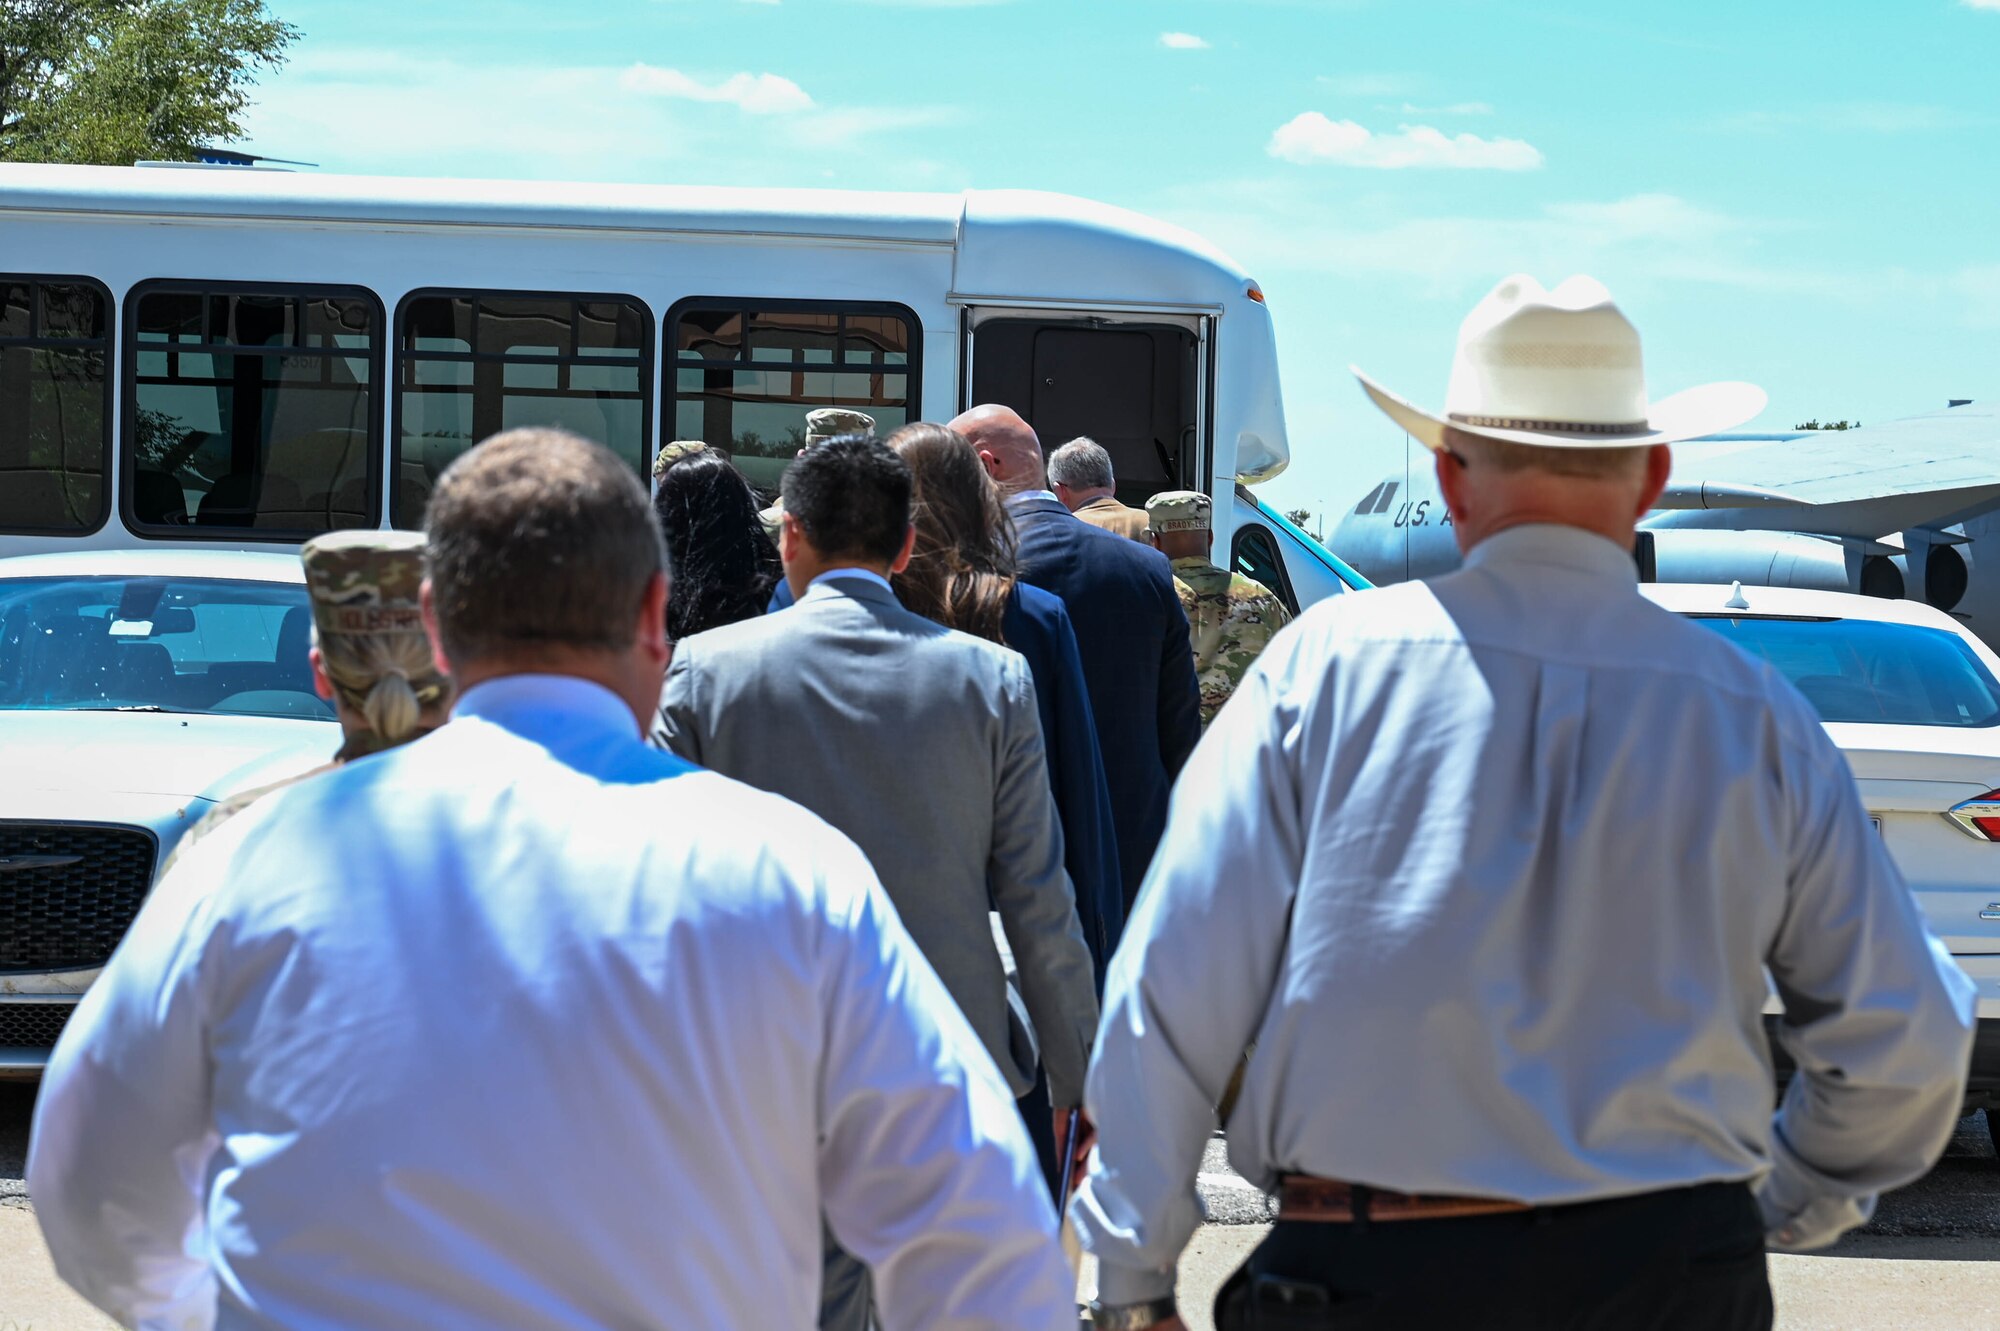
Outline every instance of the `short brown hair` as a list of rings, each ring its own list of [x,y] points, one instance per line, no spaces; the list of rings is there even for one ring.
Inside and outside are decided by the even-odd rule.
[[[648,496],[632,469],[607,448],[560,429],[523,428],[497,434],[461,456],[443,473],[429,502],[427,561],[438,630],[445,652],[455,661],[485,659],[544,647],[614,651],[632,646],[644,593],[653,576],[668,569],[664,546]]]

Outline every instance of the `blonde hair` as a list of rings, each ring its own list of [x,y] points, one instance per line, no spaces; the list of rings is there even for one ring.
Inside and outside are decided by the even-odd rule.
[[[437,672],[428,636],[420,630],[353,634],[315,634],[323,668],[341,701],[362,717],[370,731],[385,744],[400,744],[439,724],[449,698],[449,683]],[[431,694],[428,705],[420,693]]]

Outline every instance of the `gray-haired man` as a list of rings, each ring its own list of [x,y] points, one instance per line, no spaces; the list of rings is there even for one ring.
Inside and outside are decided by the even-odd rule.
[[[1075,516],[1090,524],[1141,543],[1146,543],[1147,513],[1121,504],[1115,497],[1115,476],[1109,452],[1087,436],[1080,436],[1057,448],[1049,457],[1046,470],[1054,493]]]
[[[1192,1182],[1224,1088],[1247,1043],[1257,1041],[1228,1130],[1232,1163],[1280,1197],[1280,1221],[1218,1300],[1217,1326],[1571,1328],[1761,1331],[1773,1320],[1763,1249],[1819,1247],[1867,1217],[1875,1195],[1927,1169],[1958,1118],[1972,1030],[1972,985],[1935,943],[1859,801],[1851,774],[1807,702],[1762,662],[1636,594],[1633,527],[1667,482],[1670,441],[1731,427],[1762,408],[1761,391],[1730,383],[1647,403],[1637,334],[1596,282],[1576,278],[1553,291],[1514,277],[1467,318],[1444,414],[1426,413],[1369,384],[1379,405],[1430,448],[1467,566],[1453,575],[1325,601],[1271,643],[1211,727],[1176,789],[1172,819],[1111,969],[1086,1102],[1101,1138],[1074,1214],[1099,1263],[1105,1326],[1173,1326],[1173,1264],[1197,1220]],[[1787,1010],[1778,1032],[1800,1069],[1773,1121],[1773,1071],[1762,1020],[1768,971]]]

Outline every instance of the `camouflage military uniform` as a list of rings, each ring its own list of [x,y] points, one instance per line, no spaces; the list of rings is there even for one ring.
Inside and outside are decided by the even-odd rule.
[[[333,532],[309,541],[300,549],[318,639],[385,634],[424,634],[420,605],[425,540],[421,533],[371,530]],[[181,839],[161,867],[162,876],[173,867],[182,850],[198,842],[236,814],[267,795],[312,778],[352,760],[392,747],[364,725],[344,729],[343,744],[328,763],[287,779],[232,795],[207,813]],[[409,678],[412,690],[425,710],[441,709],[450,696],[450,682],[434,669]],[[362,701],[336,686],[356,718]]]
[[[1278,630],[1292,619],[1281,600],[1263,585],[1243,575],[1219,569],[1207,559],[1192,557],[1172,561],[1178,594],[1189,621],[1201,702],[1201,718],[1204,728],[1233,693],[1244,674]]]

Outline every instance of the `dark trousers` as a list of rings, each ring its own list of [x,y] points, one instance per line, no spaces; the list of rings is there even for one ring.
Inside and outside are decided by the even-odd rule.
[[[1615,1200],[1459,1219],[1327,1223],[1281,1221],[1223,1288],[1214,1307],[1217,1331],[1304,1331],[1328,1328],[1423,1331],[1453,1327],[1489,1331],[1769,1331],[1775,1316],[1767,1277],[1762,1220],[1746,1184],[1710,1184]]]

